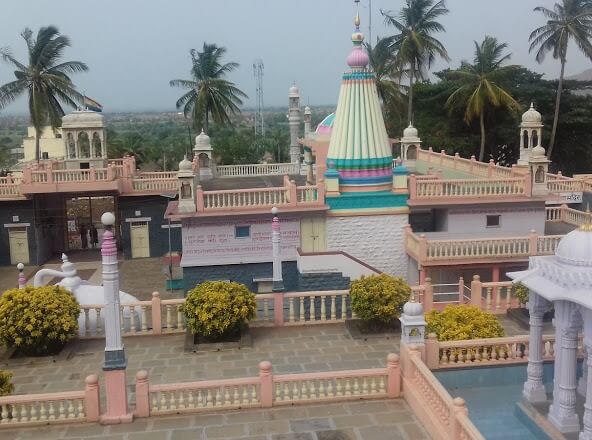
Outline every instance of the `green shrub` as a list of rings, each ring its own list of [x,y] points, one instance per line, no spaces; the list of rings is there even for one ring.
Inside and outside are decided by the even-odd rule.
[[[13,375],[11,372],[0,370],[0,396],[4,396],[9,395],[14,391],[14,386],[11,381]]]
[[[409,300],[411,292],[409,285],[400,277],[394,277],[386,274],[382,274],[361,278],[352,282],[350,288],[351,307],[354,313],[361,319],[370,323],[388,325],[396,321],[402,312],[403,305]]]
[[[12,289],[4,292],[0,300],[0,342],[9,347],[15,347],[24,354],[31,355],[40,355],[55,354],[70,340],[77,336],[78,328],[77,318],[80,312],[79,304],[70,292],[59,286],[47,286],[35,288],[28,286],[22,289]]]
[[[515,295],[519,302],[519,303],[523,305],[526,304],[529,298],[529,290],[527,287],[520,283],[513,285],[514,296]]]
[[[500,337],[504,336],[504,330],[502,326],[494,315],[483,311],[477,307],[469,305],[449,305],[442,311],[433,310],[426,314],[427,329],[427,333],[435,333],[440,341],[450,341]]]
[[[213,338],[236,332],[251,319],[255,317],[256,309],[255,295],[245,285],[234,282],[211,281],[200,284],[188,292],[186,300],[182,308],[186,319],[187,326],[193,334]]]

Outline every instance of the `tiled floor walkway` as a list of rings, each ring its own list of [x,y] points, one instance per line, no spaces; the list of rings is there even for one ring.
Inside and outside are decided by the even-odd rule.
[[[166,417],[136,420],[131,424],[111,426],[103,426],[94,424],[17,430],[0,430],[0,440],[56,440],[60,439],[79,440],[199,440],[226,439],[259,440],[417,440],[428,439],[427,435],[402,399],[387,401],[371,401],[329,404],[321,406],[304,406],[277,408],[266,410],[251,410],[172,417]]]
[[[140,369],[147,369],[152,383],[166,383],[225,378],[245,377],[258,375],[258,363],[266,359],[272,363],[273,371],[277,374],[381,367],[386,366],[386,354],[399,351],[399,339],[378,339],[366,341],[351,338],[342,324],[293,328],[253,329],[253,347],[215,352],[186,353],[183,348],[184,335],[148,336],[130,337],[125,339],[125,346],[128,363],[129,380],[133,382],[135,373]],[[100,373],[103,360],[104,340],[82,341],[74,342],[65,348],[59,356],[52,358],[28,358],[3,360],[2,368],[14,372],[15,393],[32,393],[62,391],[81,389],[85,376],[94,373]]]
[[[415,440],[427,437],[403,400],[348,403],[243,411],[169,418],[153,418],[119,426],[82,425],[18,430],[8,432],[0,429],[0,440],[35,439],[43,440],[68,439],[150,440],[203,439],[330,440],[385,440],[392,439]],[[271,360],[275,373],[306,372],[379,367],[385,366],[387,353],[399,351],[399,339],[378,339],[366,341],[351,339],[343,325],[338,324],[297,328],[253,329],[253,346],[249,348],[216,352],[187,353],[183,351],[183,334],[157,337],[145,336],[125,339],[131,393],[135,372],[141,368],[148,369],[152,383],[166,383],[209,379],[254,376],[258,374],[258,365],[261,360]],[[15,393],[49,392],[82,389],[84,376],[101,372],[104,341],[76,341],[55,358],[29,358],[5,360],[2,368],[14,372]]]

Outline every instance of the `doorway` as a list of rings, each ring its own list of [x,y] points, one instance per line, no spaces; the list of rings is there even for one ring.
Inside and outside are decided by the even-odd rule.
[[[326,231],[325,219],[320,217],[315,217],[311,218],[303,218],[301,221],[301,250],[304,252],[322,252],[326,250],[326,238],[325,229]]]
[[[150,257],[149,232],[148,221],[130,222],[130,227],[131,249],[132,258],[145,258]]]
[[[29,262],[29,248],[27,232],[27,227],[13,227],[8,230],[9,237],[10,257],[12,266],[19,263],[28,264]]]
[[[104,212],[116,212],[115,207],[115,201],[113,196],[96,196],[92,197],[86,196],[84,197],[73,197],[66,199],[66,247],[69,251],[74,250],[90,250],[100,248],[104,228],[101,222],[101,217]]]

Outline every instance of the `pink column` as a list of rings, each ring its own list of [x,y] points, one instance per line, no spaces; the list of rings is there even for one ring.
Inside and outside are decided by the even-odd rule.
[[[274,325],[277,327],[282,327],[284,324],[284,316],[283,307],[284,297],[282,292],[274,292]]]
[[[427,313],[434,309],[433,298],[433,287],[430,278],[426,278],[425,280],[424,287],[425,285],[424,294],[424,300],[423,304],[425,313]]]
[[[434,333],[430,333],[427,338],[425,344],[426,360],[426,364],[429,369],[436,369],[439,365],[439,344],[437,339],[437,335]]]
[[[269,408],[273,406],[273,385],[272,366],[269,361],[262,361],[259,365],[260,373],[259,371],[260,383],[260,400],[262,408]]]
[[[152,328],[153,334],[157,335],[162,334],[162,319],[161,300],[159,292],[153,292],[152,295],[151,313],[152,317]]]
[[[149,387],[148,372],[144,370],[139,370],[136,375],[136,406],[134,414],[137,417],[150,417],[149,391]]]
[[[425,268],[421,268],[419,272],[419,283],[420,285],[424,285],[426,281],[427,274],[427,270]]]
[[[129,411],[128,404],[126,373],[126,369],[116,369],[112,370],[104,370],[106,398],[106,411],[101,417],[101,424],[110,424],[131,423],[133,420],[133,414]]]
[[[492,269],[492,282],[497,283],[500,281],[500,267],[495,265]],[[493,287],[492,292],[492,304],[498,304],[497,299],[498,293],[499,295],[499,291],[498,287]]]
[[[98,380],[98,375],[93,374],[86,377],[85,382],[85,396],[84,403],[86,418],[88,422],[94,422],[99,421],[100,415],[100,396]]]
[[[465,403],[464,399],[458,397],[453,399],[452,404],[450,408],[449,418],[450,422],[450,439],[457,439],[461,438],[461,427],[458,421],[458,415],[463,415],[468,416],[468,410]]]
[[[102,275],[105,304],[104,308],[105,332],[105,356],[103,369],[105,378],[106,406],[106,411],[101,418],[101,423],[107,424],[130,423],[133,419],[133,415],[128,408],[128,402],[126,378],[126,369],[127,363],[121,333],[121,327],[118,266],[116,242],[112,229],[115,222],[115,216],[108,212],[102,215],[101,220],[105,228],[101,249],[102,261]]]
[[[480,280],[480,276],[475,274],[471,283],[471,305],[481,308],[482,306],[482,284]]]
[[[392,353],[387,356],[387,396],[390,398],[396,398],[400,396],[401,386],[400,361],[399,355]]]

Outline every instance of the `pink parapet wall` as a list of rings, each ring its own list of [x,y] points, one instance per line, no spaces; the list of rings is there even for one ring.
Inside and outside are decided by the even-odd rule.
[[[128,404],[126,377],[126,370],[123,369],[119,370],[110,370],[104,371],[107,409],[105,413],[101,416],[100,421],[103,424],[112,424],[129,423],[133,421],[133,414],[129,411]]]

